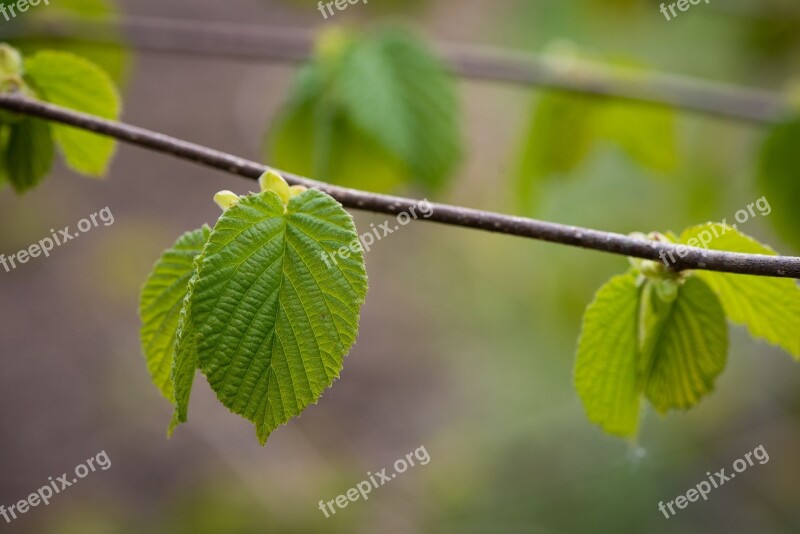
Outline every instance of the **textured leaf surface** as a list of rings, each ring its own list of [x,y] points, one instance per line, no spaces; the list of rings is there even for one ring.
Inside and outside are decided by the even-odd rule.
[[[682,286],[661,331],[653,352],[651,369],[645,378],[646,384],[645,393],[655,409],[662,413],[672,409],[687,409],[698,403],[701,398],[712,391],[717,377],[725,368],[728,346],[727,325],[722,307],[713,291],[698,277],[689,277]]]
[[[210,229],[205,227],[182,235],[172,248],[168,249],[158,261],[145,283],[140,300],[141,338],[142,348],[152,380],[166,398],[172,401],[175,397],[171,374],[173,365],[179,321],[190,281],[194,272],[194,260],[201,252],[210,235]]]
[[[26,60],[25,65],[27,78],[35,88],[40,98],[55,104],[108,119],[118,119],[120,111],[120,99],[112,80],[103,70],[83,58],[67,52],[43,51]],[[100,176],[104,174],[116,148],[113,139],[68,126],[60,125],[52,125],[55,139],[64,154],[67,163],[74,171],[91,176]]]
[[[175,410],[168,429],[168,435],[172,435],[178,425],[187,421],[189,402],[194,380],[199,364],[197,350],[197,333],[192,322],[191,311],[192,296],[197,282],[199,265],[202,261],[202,253],[194,258],[194,273],[188,284],[187,293],[184,299],[178,323],[174,347],[174,356],[171,368],[171,380],[174,390]],[[204,244],[208,240],[211,232],[206,232],[204,236]]]
[[[640,404],[640,394],[637,369],[638,364],[637,323],[639,311],[639,290],[633,272],[613,278],[600,289],[585,313],[579,344],[575,373],[575,386],[581,398],[589,420],[600,425],[608,433],[625,437],[635,434],[639,422]]]
[[[366,274],[360,245],[347,255],[324,261],[321,255],[358,242],[351,216],[333,199],[320,191],[308,190],[292,198],[286,210],[279,197],[271,191],[246,197],[225,212],[216,225],[204,252],[196,286],[192,294],[191,318],[197,330],[197,349],[200,365],[212,388],[225,406],[255,423],[259,439],[263,444],[273,430],[299,414],[327,388],[340,373],[344,357],[356,338],[359,310],[366,293]]]
[[[717,294],[729,319],[736,323],[745,325],[752,336],[780,346],[796,358],[800,359],[800,290],[796,281],[791,279],[720,273],[699,270],[696,275],[704,280]],[[705,233],[702,237],[715,236],[708,243],[709,248],[734,252],[769,255],[776,255],[775,251],[769,247],[761,244],[752,238],[730,227],[715,224],[692,227],[683,232],[680,238],[681,242],[688,244],[690,240],[699,239],[701,233]]]
[[[26,118],[9,126],[8,134],[3,161],[5,168],[3,174],[17,192],[27,191],[40,183],[46,176],[52,167],[54,156],[54,148],[50,124],[44,120],[32,118]]]

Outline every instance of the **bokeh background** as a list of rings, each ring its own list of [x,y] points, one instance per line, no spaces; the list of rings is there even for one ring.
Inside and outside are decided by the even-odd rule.
[[[121,146],[106,180],[93,182],[59,166],[44,186],[19,198],[7,189],[0,192],[0,252],[8,255],[108,205],[116,220],[9,273],[0,272],[0,504],[12,504],[104,449],[113,467],[95,473],[1,530],[11,532],[81,533],[418,532],[797,532],[800,528],[800,393],[800,367],[789,355],[750,338],[742,328],[732,327],[729,363],[713,395],[687,414],[647,415],[635,444],[609,437],[587,421],[571,381],[582,312],[603,280],[628,268],[625,258],[521,239],[419,222],[378,242],[366,257],[370,286],[357,344],[347,358],[341,379],[298,419],[275,432],[262,449],[251,425],[220,406],[202,376],[196,381],[188,424],[166,439],[171,408],[150,383],[139,348],[137,307],[140,287],[157,257],[182,232],[216,220],[219,212],[211,197],[222,188],[247,193],[251,182],[133,147]],[[790,84],[800,65],[800,10],[795,2],[712,0],[666,23],[655,1],[441,0],[356,4],[324,21],[312,1],[212,0],[125,0],[118,8],[129,15],[250,24],[321,31],[339,23],[368,27],[391,17],[405,20],[431,41],[493,46],[533,52],[571,47],[592,58],[629,62],[656,70],[780,91]],[[755,180],[757,153],[768,127],[674,110],[676,161],[670,170],[654,171],[636,163],[612,144],[599,143],[578,167],[542,183],[538,207],[525,215],[619,232],[667,230],[728,217],[763,195]],[[253,159],[262,159],[262,137],[286,100],[296,65],[132,50],[121,78],[126,121]],[[502,212],[520,212],[513,198],[519,154],[540,89],[488,82],[458,81],[466,153],[449,186],[429,199]],[[658,501],[669,501],[762,443],[771,457],[667,521],[657,509]],[[432,458],[327,520],[317,508],[318,500],[329,500],[422,445]],[[743,230],[787,253],[795,252],[774,231],[768,217],[755,217]],[[355,212],[358,228],[385,221],[384,216]],[[398,192],[419,196],[427,193],[408,186]],[[567,126],[561,143],[571,143]]]

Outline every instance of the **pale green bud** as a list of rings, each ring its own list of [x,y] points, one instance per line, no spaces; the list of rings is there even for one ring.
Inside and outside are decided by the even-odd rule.
[[[0,77],[4,77],[16,74],[21,74],[23,69],[23,62],[20,53],[14,48],[7,44],[0,44]]]
[[[292,195],[288,184],[280,174],[273,170],[269,170],[262,175],[259,179],[259,183],[262,191],[273,191],[280,197],[284,205],[287,205]]]
[[[214,197],[214,200],[217,205],[224,210],[225,210],[237,204],[239,200],[239,196],[232,192],[227,190],[218,192]]]

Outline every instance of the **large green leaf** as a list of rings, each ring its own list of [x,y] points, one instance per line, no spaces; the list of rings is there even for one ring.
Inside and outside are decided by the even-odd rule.
[[[269,191],[244,197],[235,205],[227,209],[215,226],[204,252],[191,300],[191,321],[196,327],[197,353],[201,367],[212,388],[225,406],[255,423],[259,440],[263,445],[273,430],[295,416],[318,398],[340,373],[344,357],[356,338],[359,309],[365,298],[367,283],[362,252],[351,217],[334,199],[317,190],[308,190],[292,198],[286,207],[276,193]],[[352,250],[336,256],[335,251],[350,246]]]
[[[43,120],[34,118],[26,118],[9,126],[8,139],[5,146],[5,154],[3,158],[4,172],[0,174],[4,175],[17,192],[27,191],[40,183],[51,169],[54,157],[54,149],[50,124]]]
[[[152,380],[166,398],[172,401],[175,397],[171,373],[173,367],[174,357],[179,321],[190,281],[194,272],[194,260],[201,252],[210,235],[210,228],[206,227],[183,234],[173,246],[165,252],[155,265],[144,286],[141,294],[139,314],[142,323],[141,334],[142,348]]]
[[[770,132],[764,144],[760,155],[758,185],[770,202],[772,209],[769,219],[780,233],[782,238],[796,249],[800,250],[800,218],[797,213],[800,205],[800,116],[791,121],[775,126]]]
[[[25,60],[26,77],[34,87],[40,98],[55,104],[108,119],[118,120],[121,106],[119,96],[110,77],[101,69],[85,59],[67,52],[43,51]],[[68,165],[74,170],[85,175],[100,176],[105,173],[115,150],[115,143],[113,139],[73,127],[62,125],[52,125],[55,139],[64,154]]]
[[[792,279],[720,273],[708,271],[697,271],[697,276],[703,279],[717,294],[730,320],[746,326],[751,335],[782,347],[796,358],[800,359],[800,290],[796,281]],[[680,238],[682,243],[695,245],[706,243],[710,249],[754,254],[775,255],[775,251],[733,228],[719,224],[709,224],[692,227],[684,231]]]
[[[575,385],[589,419],[611,434],[625,437],[633,435],[638,427],[640,410],[640,396],[638,366],[637,322],[639,313],[639,290],[634,272],[614,277],[600,289],[585,313],[578,349],[575,372]]]
[[[317,57],[299,72],[292,89],[293,96],[282,111],[267,143],[268,158],[272,164],[297,173],[309,173],[318,178],[350,186],[379,190],[389,190],[402,183],[413,181],[429,189],[441,188],[452,173],[462,154],[457,101],[453,83],[440,61],[411,35],[398,30],[385,30],[371,37],[358,37],[333,33],[322,34]]]
[[[657,411],[664,413],[670,409],[687,409],[698,403],[701,398],[712,391],[716,378],[725,368],[728,346],[727,325],[722,307],[713,291],[699,278],[690,276],[680,288],[677,299],[672,305],[654,348],[650,367],[643,379],[645,383],[645,394]]]

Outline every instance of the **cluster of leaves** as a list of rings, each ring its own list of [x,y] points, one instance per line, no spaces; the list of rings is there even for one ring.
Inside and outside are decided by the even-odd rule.
[[[451,79],[441,64],[416,37],[400,29],[385,29],[369,37],[353,34],[335,28],[319,37],[315,58],[299,71],[291,91],[291,96],[266,141],[267,160],[280,168],[328,182],[376,191],[387,191],[407,182],[413,182],[428,190],[440,189],[454,170],[462,154],[456,93]]]
[[[290,186],[273,171],[261,177],[262,191],[241,197],[225,191],[215,198],[225,211],[215,225],[184,234],[157,262],[141,293],[142,348],[155,385],[176,406],[169,432],[187,419],[189,398],[198,368],[225,407],[253,422],[262,445],[274,429],[303,412],[340,375],[344,357],[355,340],[367,286],[363,255],[351,217],[335,199],[320,191]],[[635,260],[632,270],[607,282],[587,309],[578,348],[575,382],[589,418],[614,435],[630,437],[638,431],[643,396],[660,412],[690,408],[711,392],[727,361],[728,321],[745,325],[753,336],[778,345],[800,359],[800,290],[794,280],[725,274],[702,271],[675,274],[657,262]],[[315,59],[299,73],[292,96],[268,142],[273,161],[290,170],[323,180],[373,190],[390,189],[411,179],[429,190],[443,187],[462,154],[455,91],[442,65],[410,34],[389,29],[369,38],[332,30],[320,39]],[[575,170],[599,141],[611,141],[646,168],[666,173],[676,165],[673,112],[598,98],[547,93],[538,102],[520,171],[520,198],[528,202],[543,179]],[[72,169],[90,176],[103,175],[114,152],[114,141],[85,131],[0,111],[0,185],[7,181],[18,192],[39,184],[51,168],[57,146]],[[17,50],[5,44],[0,47],[0,92],[16,92],[108,119],[117,119],[121,104],[112,80],[100,67],[70,52],[40,51],[23,61]],[[800,198],[794,171],[799,164],[800,120],[775,127],[767,140],[761,158],[761,183],[775,205],[775,218],[790,237],[800,234],[796,219],[789,215]],[[704,232],[717,236],[709,245],[715,249],[758,254],[775,254],[771,249],[727,226],[707,225],[689,229],[680,236],[656,234],[653,238],[696,246]]]
[[[170,431],[186,420],[190,393],[196,369],[200,369],[221,401],[227,408],[255,423],[259,441],[264,444],[271,432],[313,403],[340,374],[344,357],[356,339],[360,307],[366,298],[367,282],[363,256],[351,216],[331,197],[321,191],[288,186],[281,176],[271,171],[261,178],[262,192],[240,197],[224,191],[215,198],[225,211],[212,229],[205,227],[183,235],[156,264],[143,289],[140,308],[142,346],[152,378],[165,397],[176,405]],[[328,262],[342,247],[348,247],[349,253]]]
[[[18,192],[23,192],[36,186],[48,175],[54,161],[55,147],[59,147],[68,166],[77,172],[89,176],[103,176],[114,153],[115,145],[113,139],[61,124],[51,124],[41,119],[2,111],[0,115],[0,187],[7,182]],[[3,43],[0,47],[0,92],[16,92],[62,106],[109,119],[117,119],[120,112],[120,99],[113,82],[104,71],[90,62],[71,53],[58,51],[41,51],[24,60],[17,50]]]
[[[634,437],[639,427],[642,395],[660,413],[691,408],[712,391],[716,380],[725,368],[728,346],[728,329],[726,319],[746,326],[752,336],[777,345],[800,360],[800,291],[795,280],[700,271],[677,274],[668,270],[665,263],[635,260],[631,271],[613,278],[599,290],[594,300],[587,308],[580,337],[575,370],[575,383],[589,419],[609,433],[623,437]],[[650,238],[691,246],[709,241],[706,236],[714,236],[709,245],[713,249],[756,254],[775,255],[773,250],[728,226],[711,224],[688,228],[681,236],[654,234]]]

